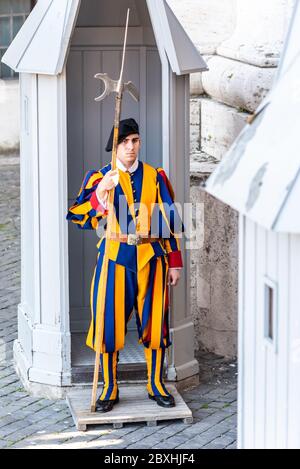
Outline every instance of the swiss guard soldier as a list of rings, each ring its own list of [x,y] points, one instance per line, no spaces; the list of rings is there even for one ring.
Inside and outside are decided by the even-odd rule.
[[[124,347],[128,321],[135,310],[140,343],[144,344],[144,351],[147,364],[148,380],[147,385],[148,397],[164,408],[175,406],[174,398],[165,387],[162,376],[165,350],[170,345],[168,317],[168,284],[175,286],[178,282],[183,265],[178,236],[183,232],[183,226],[174,201],[174,193],[170,182],[162,168],[156,168],[139,160],[138,155],[141,144],[138,125],[133,118],[120,120],[116,163],[117,169],[111,171],[111,163],[98,170],[91,170],[86,173],[74,205],[69,208],[67,217],[81,229],[97,229],[99,221],[108,215],[107,203],[109,190],[115,189],[113,208],[113,228],[109,246],[107,279],[105,292],[99,289],[106,239],[104,234],[97,245],[98,251],[97,260],[92,279],[90,292],[91,322],[87,337],[86,344],[95,351],[95,327],[100,296],[105,294],[103,345],[100,356],[103,378],[103,389],[96,403],[96,411],[105,412],[110,411],[119,399],[117,376],[118,351]],[[106,147],[107,152],[112,151],[113,139],[113,128]]]

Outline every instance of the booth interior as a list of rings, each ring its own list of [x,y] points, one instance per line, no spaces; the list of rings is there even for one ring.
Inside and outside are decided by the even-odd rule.
[[[94,78],[95,73],[107,73],[112,79],[118,79],[120,71],[127,8],[130,7],[130,17],[124,77],[125,82],[132,81],[140,92],[140,100],[137,104],[128,93],[124,94],[121,118],[133,117],[139,123],[142,144],[139,159],[157,167],[162,165],[162,77],[161,63],[147,6],[146,1],[112,0],[105,2],[94,0],[82,0],[70,46],[70,50],[67,61],[67,93],[68,201],[70,207],[76,197],[86,172],[91,169],[99,169],[110,162],[112,155],[104,150],[114,120],[115,98],[113,93],[102,102],[96,102],[94,98],[100,95],[103,90],[100,81]],[[92,378],[95,353],[84,344],[90,320],[90,285],[97,257],[98,233],[94,230],[81,230],[70,223],[69,228],[69,290],[70,306],[72,382],[90,382]],[[119,379],[146,379],[146,365],[144,359],[143,346],[139,344],[134,312],[128,327],[125,348],[121,351],[118,372]]]

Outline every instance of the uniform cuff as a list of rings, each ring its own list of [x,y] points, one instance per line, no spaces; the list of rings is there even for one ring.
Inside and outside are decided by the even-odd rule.
[[[95,190],[90,199],[90,203],[93,209],[97,211],[96,212],[104,213],[106,212],[106,208],[103,205],[98,199],[96,192]]]
[[[174,251],[168,253],[168,260],[169,268],[178,268],[183,267],[183,263],[182,258],[181,251]]]

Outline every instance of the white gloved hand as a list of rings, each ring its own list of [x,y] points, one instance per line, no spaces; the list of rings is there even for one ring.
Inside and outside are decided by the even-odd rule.
[[[119,183],[119,172],[117,168],[113,171],[111,170],[107,172],[99,184],[97,188],[96,193],[98,200],[106,210],[107,208],[108,192]]]
[[[112,176],[111,179],[112,179],[115,186],[117,186],[117,185],[119,182],[119,171],[118,173]]]

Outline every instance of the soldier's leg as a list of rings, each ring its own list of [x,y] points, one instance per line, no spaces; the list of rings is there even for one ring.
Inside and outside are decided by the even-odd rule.
[[[152,396],[170,396],[170,394],[166,388],[163,381],[163,370],[165,354],[165,349],[161,348],[156,350],[144,347],[144,352],[147,365],[147,372],[148,378],[147,387],[148,393]]]
[[[155,399],[159,405],[169,407],[174,405],[174,400],[172,396],[166,388],[163,382],[163,369],[165,353],[165,347],[169,345],[169,329],[167,317],[168,304],[167,297],[167,281],[168,265],[163,255],[157,258],[152,258],[148,264],[138,273],[138,325],[140,340],[144,345],[144,351],[147,364],[148,379],[147,388],[150,397]]]
[[[98,400],[115,400],[118,395],[117,372],[117,366],[118,352],[109,352],[107,353],[101,353],[100,356],[101,367],[103,376],[103,387],[102,392]]]
[[[126,292],[125,311],[125,336],[127,332],[127,326],[134,312],[137,307],[137,277],[136,273],[130,270],[125,267],[125,288]]]
[[[116,348],[119,349],[123,347],[127,323],[133,309],[134,300],[136,295],[136,281],[135,274],[127,269],[123,265],[114,264],[114,276],[110,275],[108,279],[108,284],[107,293],[113,294],[113,299],[107,297],[105,314],[106,324],[105,334],[107,335],[107,339],[106,343],[111,343],[112,339],[111,335],[114,334],[114,343]],[[117,366],[119,359],[119,351],[100,353],[100,359],[103,378],[103,388],[99,400],[113,400],[118,397]],[[112,312],[109,317],[109,312],[113,311],[114,326],[112,327]],[[114,284],[111,282],[114,277]],[[115,290],[118,285],[118,291]],[[111,330],[110,334],[107,333]]]

